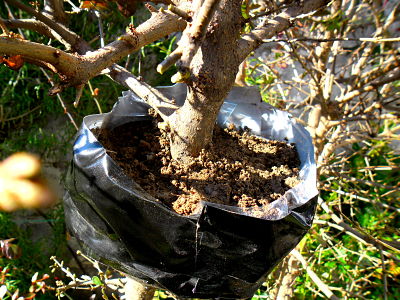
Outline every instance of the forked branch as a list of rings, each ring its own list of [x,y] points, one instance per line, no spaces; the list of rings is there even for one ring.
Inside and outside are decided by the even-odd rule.
[[[263,24],[257,27],[251,32],[242,36],[238,43],[238,52],[241,60],[244,60],[247,56],[264,42],[264,40],[269,39],[275,36],[280,32],[288,28],[292,25],[294,20],[303,16],[314,12],[321,8],[325,7],[330,1],[328,0],[303,0],[297,6],[292,6],[286,9],[272,20],[268,20]]]
[[[127,55],[156,40],[170,33],[183,30],[186,26],[186,22],[170,12],[165,11],[152,14],[151,18],[142,24],[135,30],[127,33],[121,36],[115,41],[104,47],[92,52],[88,52],[84,55],[72,54],[63,51],[52,47],[6,36],[0,37],[0,53],[11,55],[21,54],[25,60],[32,62],[38,62],[42,67],[44,62],[52,66],[48,68],[62,76],[62,84],[53,90],[58,92],[68,86],[78,86],[85,83],[89,80]],[[86,52],[87,43],[78,49],[82,52]]]
[[[210,22],[220,1],[221,0],[205,0],[201,6],[199,11],[191,25],[191,26],[186,29],[187,32],[182,43],[185,47],[185,51],[182,51],[181,64],[181,68],[189,68],[190,63],[200,46],[205,37],[208,25]]]

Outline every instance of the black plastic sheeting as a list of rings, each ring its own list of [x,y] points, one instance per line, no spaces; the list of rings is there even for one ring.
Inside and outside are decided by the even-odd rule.
[[[250,89],[236,89],[228,96],[218,120],[221,126],[233,122],[240,126],[249,121],[255,128],[245,125],[264,137],[284,138],[297,144],[301,164],[300,178],[302,182],[270,207],[276,211],[271,217],[259,218],[251,216],[251,212],[242,212],[238,209],[204,202],[200,214],[187,217],[175,213],[143,191],[132,179],[128,178],[110,157],[88,128],[98,127],[102,124],[113,127],[129,122],[148,119],[146,104],[131,93],[125,93],[110,114],[86,116],[75,141],[73,160],[67,176],[67,192],[63,200],[68,229],[81,243],[83,252],[99,261],[146,283],[169,291],[179,297],[188,298],[250,298],[276,265],[297,245],[312,224],[317,199],[315,163],[311,139],[306,130],[291,119],[290,115],[276,110],[260,101],[259,94]],[[290,125],[287,130],[273,116]],[[176,95],[176,86],[164,91]],[[275,131],[274,123],[280,124]]]

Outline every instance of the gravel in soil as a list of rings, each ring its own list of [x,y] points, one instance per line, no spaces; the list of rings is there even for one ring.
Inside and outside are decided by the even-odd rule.
[[[245,210],[264,207],[281,196],[289,189],[293,187],[298,183],[299,161],[296,149],[293,145],[284,142],[267,140],[250,134],[246,131],[236,131],[233,126],[227,129],[215,128],[212,142],[209,148],[205,150],[187,166],[183,166],[172,160],[169,149],[168,128],[164,123],[159,123],[156,127],[153,121],[140,121],[119,126],[113,130],[95,129],[94,132],[100,142],[105,148],[114,161],[147,192],[164,203],[179,214],[188,215],[196,213],[200,208],[199,202],[206,201],[226,205],[239,207]]]

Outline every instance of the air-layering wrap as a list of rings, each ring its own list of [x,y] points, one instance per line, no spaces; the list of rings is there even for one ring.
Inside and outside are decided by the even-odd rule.
[[[148,119],[148,105],[131,92],[124,92],[110,113],[85,117],[73,147],[73,160],[67,176],[67,192],[64,198],[66,219],[69,231],[77,238],[86,254],[145,283],[169,291],[179,297],[190,298],[247,298],[252,296],[271,270],[294,248],[310,228],[315,211],[317,194],[316,173],[312,140],[308,132],[287,113],[276,109],[263,102],[257,89],[234,87],[221,108],[218,118],[219,126],[226,126],[233,122],[237,127],[248,127],[254,134],[270,139],[283,140],[296,145],[301,163],[299,178],[301,182],[267,207],[265,218],[254,217],[251,210],[244,212],[239,208],[204,202],[200,213],[192,216],[182,216],[172,211],[145,192],[132,179],[125,175],[121,169],[109,156],[90,130],[102,126],[114,128],[125,123]],[[186,89],[182,84],[160,89],[164,94],[181,104],[185,97]]]

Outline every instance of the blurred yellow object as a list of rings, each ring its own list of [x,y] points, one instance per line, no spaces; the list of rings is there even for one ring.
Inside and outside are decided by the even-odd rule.
[[[40,174],[40,167],[41,166],[40,161],[37,157],[31,154],[23,152],[19,152],[21,153],[16,153],[6,159],[0,163],[0,177],[17,178],[31,178]]]
[[[20,152],[22,153],[17,153],[0,162],[0,210],[9,211],[7,212],[14,211],[18,209],[29,208],[37,208],[47,206],[54,202],[55,196],[45,183],[40,177],[40,160],[32,154]]]

